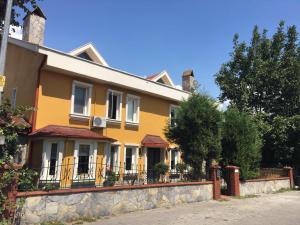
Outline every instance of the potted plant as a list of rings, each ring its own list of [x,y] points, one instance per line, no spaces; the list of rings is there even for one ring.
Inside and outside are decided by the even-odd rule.
[[[187,167],[185,163],[177,163],[176,166],[176,170],[180,175],[180,180],[183,180],[184,171],[188,168]]]
[[[162,182],[165,182],[166,175],[169,169],[169,166],[166,164],[162,162],[158,163],[154,166],[154,171],[155,173],[160,175],[160,179],[158,179]]]
[[[116,181],[117,181],[117,177],[115,173],[116,172],[114,172],[110,170],[109,169],[106,173],[106,179],[103,184],[106,187],[110,187],[114,186]]]

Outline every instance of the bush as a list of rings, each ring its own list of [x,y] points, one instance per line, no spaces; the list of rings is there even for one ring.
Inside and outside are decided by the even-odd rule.
[[[231,106],[224,114],[224,118],[225,120],[223,124],[222,135],[222,158],[221,162],[223,166],[231,165],[240,166],[241,179],[248,179],[253,178],[257,176],[259,172],[260,163],[261,159],[261,149],[262,145],[261,136],[259,132],[258,127],[254,119],[249,115],[245,113],[239,111],[235,108]]]
[[[19,184],[18,190],[23,191],[32,191],[36,189],[36,180],[38,177],[38,172],[35,172],[37,171],[31,169],[25,168],[20,171],[19,176],[18,184]]]
[[[155,173],[162,175],[166,175],[167,171],[168,173],[169,167],[169,166],[162,162],[158,163],[154,166],[154,168]]]
[[[182,153],[183,161],[189,166],[193,168],[193,177],[201,179],[202,174],[203,162],[206,161],[208,166],[214,160],[218,160],[220,156],[221,144],[220,145],[221,134],[220,130],[222,117],[221,112],[217,110],[217,104],[211,97],[195,92],[187,99],[182,102],[176,112],[175,121],[175,127],[170,122],[165,129],[165,135],[170,142],[177,144]]]
[[[118,180],[116,175],[115,172],[114,172],[110,170],[109,169],[106,173],[106,180],[105,180],[103,185],[106,186],[114,186],[116,181]]]
[[[186,164],[182,163],[177,163],[176,166],[176,171],[180,173],[181,174],[185,173],[184,172],[187,168]]]

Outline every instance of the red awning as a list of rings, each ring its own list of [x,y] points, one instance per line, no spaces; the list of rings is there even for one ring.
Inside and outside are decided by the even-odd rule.
[[[142,145],[146,147],[151,147],[162,148],[166,148],[170,145],[168,143],[159,136],[153,135],[147,135],[143,138],[142,143]]]
[[[88,129],[82,128],[78,128],[63,126],[51,125],[47,126],[37,130],[36,130],[28,135],[31,137],[57,137],[72,138],[89,139],[100,140],[104,140],[112,142],[113,142],[117,141],[115,139],[104,136],[101,135]]]

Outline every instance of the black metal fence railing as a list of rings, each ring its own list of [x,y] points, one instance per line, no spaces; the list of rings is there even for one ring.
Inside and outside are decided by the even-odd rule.
[[[123,163],[108,163],[106,164],[94,162],[62,163],[58,165],[50,161],[48,165],[44,165],[39,168],[31,168],[39,174],[35,177],[34,184],[34,189],[39,190],[65,189],[70,188],[93,187],[128,185],[139,185],[159,183],[184,182],[193,181],[191,174],[188,170],[183,171],[173,170],[169,170],[165,173],[151,168],[151,170],[140,165],[136,165]],[[30,191],[23,187],[19,187],[19,191]],[[204,181],[206,178],[204,175],[199,178]]]

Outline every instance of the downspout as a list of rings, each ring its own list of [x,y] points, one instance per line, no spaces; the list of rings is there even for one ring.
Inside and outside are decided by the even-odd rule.
[[[34,106],[34,110],[32,114],[31,125],[32,123],[32,131],[35,131],[36,129],[36,125],[37,115],[38,105],[40,85],[40,80],[42,69],[43,68],[45,64],[47,59],[47,55],[44,55],[44,57],[40,66],[39,65],[37,80],[35,92]]]

